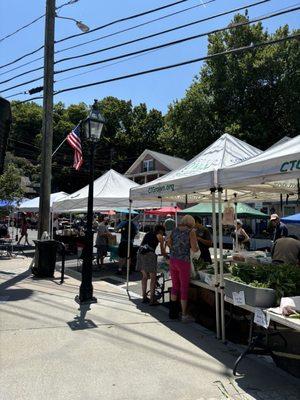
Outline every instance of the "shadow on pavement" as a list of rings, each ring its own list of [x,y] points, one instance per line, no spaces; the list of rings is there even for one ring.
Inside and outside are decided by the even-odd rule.
[[[205,328],[198,324],[185,324],[177,320],[170,320],[168,317],[168,310],[163,306],[152,307],[147,304],[143,304],[140,299],[132,299],[131,300],[140,311],[149,313],[153,317],[168,328],[188,341],[224,365],[225,369],[225,373],[235,386],[237,390],[240,388],[257,399],[266,399],[266,393],[272,397],[278,396],[279,383],[277,383],[276,378],[281,377],[281,383],[285,379],[289,379],[289,389],[282,388],[280,400],[287,399],[285,400],[300,398],[300,381],[281,370],[276,368],[275,364],[265,361],[247,357],[238,369],[243,372],[236,379],[234,384],[232,373],[235,361],[240,354],[240,350],[234,345],[230,343],[224,344],[216,339],[215,333]],[[270,390],[273,386],[277,390],[266,391],[266,387]],[[243,395],[235,398],[239,399],[244,399]]]
[[[75,316],[73,321],[71,321],[67,322],[67,323],[71,329],[75,331],[88,329],[97,328],[97,326],[92,320],[86,319],[86,315],[89,310],[91,310],[90,305],[88,304],[81,304],[78,310],[80,314]]]
[[[33,295],[33,291],[29,289],[9,289],[7,290],[1,290],[1,294],[0,301],[1,302],[15,301],[24,300],[32,296]]]
[[[20,282],[25,279],[31,275],[31,270],[29,267],[28,270],[25,271],[4,282],[0,283],[0,291],[5,290],[5,289],[14,285]]]

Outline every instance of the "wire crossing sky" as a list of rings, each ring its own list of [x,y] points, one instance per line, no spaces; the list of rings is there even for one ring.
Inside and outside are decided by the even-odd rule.
[[[83,101],[90,105],[94,98],[100,99],[106,96],[114,96],[127,100],[131,99],[134,105],[144,101],[150,108],[157,108],[165,112],[172,101],[181,98],[201,68],[202,61],[178,68],[109,83],[98,87],[87,87],[81,90],[56,94],[55,101],[63,101],[66,105]],[[189,0],[173,7],[159,11],[151,15],[142,16],[131,21],[125,21],[103,29],[100,34],[107,37],[98,42],[87,43],[83,48],[71,48],[63,53],[63,58],[73,57],[81,53],[92,52],[98,49],[112,47],[118,43],[132,41],[136,38],[172,28],[177,25],[182,25],[249,4],[258,2],[249,0],[217,0],[199,8],[200,0]],[[68,87],[83,85],[93,82],[105,81],[117,76],[129,75],[137,71],[154,69],[160,66],[180,63],[185,60],[201,58],[207,54],[207,37],[200,37],[199,39],[164,48],[158,51],[150,51],[141,56],[129,57],[122,61],[103,65],[87,74],[77,74],[68,78]],[[153,0],[149,1],[131,0],[112,0],[105,5],[97,0],[80,0],[71,6],[61,8],[60,15],[74,18],[88,25],[91,29],[125,17],[170,4],[173,0]],[[5,16],[0,27],[0,37],[4,37],[32,20],[36,17],[45,13],[45,1],[28,0],[24,2],[20,0],[0,1],[0,13]],[[0,44],[0,52],[1,66],[41,46],[44,39],[43,18],[20,32],[8,38]],[[179,31],[166,33],[163,38],[159,36],[147,39],[147,43],[131,43],[126,48],[126,53],[133,54],[144,48],[151,48],[186,37],[199,35],[200,33],[222,28],[229,24],[233,15],[226,15],[217,19],[207,21],[200,25],[189,26]],[[283,3],[278,0],[272,0],[248,10],[249,18],[253,19],[280,9],[300,5],[296,0],[287,0]],[[263,21],[263,25],[271,34],[280,26],[288,24],[291,29],[299,28],[299,11]],[[56,19],[56,41],[65,37],[79,34],[74,22]],[[85,35],[71,38],[66,42],[56,43],[56,52],[99,37],[98,31]],[[129,30],[114,36],[110,36],[113,32],[125,30],[131,26],[144,23],[171,13],[175,12],[173,16],[140,26],[137,30]],[[40,85],[43,82],[13,91],[18,94],[14,99],[24,100],[29,96],[21,94],[24,90]],[[28,67],[25,65],[16,71],[20,74],[30,69],[38,68],[41,62],[37,60]],[[105,58],[113,59],[121,53],[116,47],[105,53]],[[64,68],[71,68],[78,64],[74,58],[64,62]],[[14,76],[17,73],[12,71],[0,77],[1,82]],[[43,54],[41,49],[40,53],[27,57],[23,62],[29,62]],[[65,82],[58,82],[55,88],[58,91],[66,87]],[[42,71],[36,71],[30,75],[31,80],[38,78]],[[23,63],[18,62],[11,67],[0,69],[1,74],[13,67],[17,67]],[[12,82],[16,86],[25,80],[20,77]],[[100,57],[90,56],[89,62],[96,61]],[[190,7],[189,11],[175,14],[176,12]],[[57,0],[56,5],[60,6],[64,2]],[[7,95],[14,94],[10,91]]]

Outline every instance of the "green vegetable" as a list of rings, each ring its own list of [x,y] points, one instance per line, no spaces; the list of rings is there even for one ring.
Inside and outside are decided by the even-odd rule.
[[[298,295],[300,294],[300,270],[299,266],[282,264],[276,265],[266,265],[260,264],[256,265],[248,264],[240,264],[232,267],[232,279],[236,281],[245,283],[252,286],[257,287],[271,288],[275,290],[277,301],[280,301],[281,297],[288,297]]]
[[[295,313],[290,315],[289,314],[289,318],[298,319],[300,319],[300,314],[299,313]]]

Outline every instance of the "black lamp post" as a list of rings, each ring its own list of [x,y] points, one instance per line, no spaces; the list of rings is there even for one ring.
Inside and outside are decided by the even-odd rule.
[[[88,303],[94,303],[98,300],[93,296],[92,275],[93,249],[93,200],[94,178],[94,154],[96,145],[99,140],[105,123],[105,119],[97,108],[97,100],[94,100],[93,106],[88,117],[83,121],[82,126],[86,138],[89,143],[90,151],[89,185],[88,200],[87,217],[86,244],[85,255],[83,260],[82,271],[82,279],[79,294],[75,299],[79,304]]]

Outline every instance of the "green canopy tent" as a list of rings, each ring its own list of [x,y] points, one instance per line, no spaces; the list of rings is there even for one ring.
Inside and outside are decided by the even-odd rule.
[[[239,217],[243,217],[261,219],[266,219],[270,217],[268,215],[257,210],[244,203],[237,203],[237,216]],[[212,215],[212,204],[210,203],[201,203],[178,212],[177,213],[201,215],[205,216]],[[223,203],[223,211],[225,206]]]

